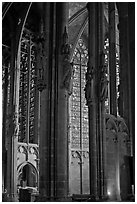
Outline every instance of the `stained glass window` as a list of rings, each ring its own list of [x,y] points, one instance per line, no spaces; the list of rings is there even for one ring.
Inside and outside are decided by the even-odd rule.
[[[109,76],[109,40],[110,39],[106,38],[104,43],[104,47],[105,61],[105,65],[107,68],[107,74],[106,72],[108,82],[110,81]],[[109,82],[108,84],[108,92],[105,102],[105,111],[106,113],[110,113],[110,103],[109,98],[110,100],[109,94]]]
[[[84,148],[88,147],[88,108],[86,104],[85,93],[84,89],[86,83],[85,76],[87,69],[88,55],[88,51],[82,39],[79,39],[73,55],[73,67],[74,71],[73,86],[73,91],[70,101],[71,99],[70,112],[70,118],[71,138],[71,148]]]
[[[11,75],[10,77],[11,71],[11,67],[10,63],[11,59],[10,60],[11,56],[11,52],[9,47],[5,45],[2,45],[2,94],[3,98],[2,96],[3,102],[2,100],[3,110],[3,132],[1,133],[5,134],[5,138],[7,134],[8,136],[9,126],[9,122],[10,114],[9,110],[10,102],[10,97],[11,81]]]
[[[21,48],[20,53],[21,51],[20,64],[20,82],[19,103],[19,142],[25,142],[34,143],[35,141],[35,136],[36,138],[34,127],[35,129],[35,117],[34,117],[36,105],[36,96],[37,92],[36,85],[36,74],[37,76],[35,63],[36,61],[36,47],[34,41],[34,37],[32,33],[26,29],[24,29],[24,30],[21,41]]]

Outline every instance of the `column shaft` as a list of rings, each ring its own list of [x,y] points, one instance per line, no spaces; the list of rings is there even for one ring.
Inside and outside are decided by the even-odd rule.
[[[18,116],[19,94],[19,69],[15,63],[15,54],[14,49],[15,51],[15,41],[14,34],[12,35],[11,44],[11,57],[10,76],[10,93],[9,112],[9,123],[8,136],[7,140],[8,140],[7,160],[7,187],[8,201],[17,201],[17,177],[17,157],[18,133]]]
[[[53,158],[53,154],[51,151],[52,139],[53,135],[52,132],[54,128],[52,126],[52,121],[54,121],[53,114],[54,116],[52,101],[54,102],[54,99],[52,95],[52,86],[54,79],[53,80],[52,65],[52,57],[54,43],[53,42],[53,19],[51,15],[51,12],[53,8],[51,4],[49,3],[43,3],[43,10],[41,14],[42,24],[40,27],[43,27],[44,37],[45,35],[45,40],[43,43],[44,51],[45,55],[44,62],[44,77],[44,83],[46,84],[46,88],[40,92],[39,91],[40,99],[40,114],[39,119],[40,117],[39,132],[39,159],[40,157],[39,166],[39,188],[40,196],[39,200],[43,201],[47,199],[51,196],[51,183],[53,183],[53,181],[51,178],[53,173],[53,169],[51,169],[51,158]],[[39,66],[39,65],[38,65],[37,70],[38,72]],[[39,55],[39,53],[36,54]]]
[[[57,21],[56,28],[56,120],[56,153],[56,197],[62,199],[67,197],[68,189],[68,168],[68,135],[68,91],[65,83],[66,78],[63,77],[67,76],[69,77],[68,72],[69,74],[71,66],[70,64],[69,57],[69,51],[68,54],[66,49],[68,45],[69,48],[68,35],[68,3],[57,3],[56,10],[56,17]]]
[[[129,41],[130,43],[129,33],[128,10],[128,3],[123,3],[125,4],[119,4],[118,9],[119,7],[119,33],[120,51],[120,114],[125,120],[130,130],[131,123],[130,125],[131,115],[131,108],[130,104],[131,92],[130,87],[131,89],[130,80],[131,71],[130,68],[130,58]]]
[[[98,78],[98,94],[99,112],[98,114],[99,118],[99,122],[98,126],[99,132],[98,138],[99,142],[99,176],[100,180],[99,191],[99,195],[101,199],[105,197],[106,195],[106,137],[105,128],[106,130],[105,121],[105,102],[107,95],[107,89],[108,83],[106,75],[107,71],[107,69],[105,66],[104,44],[105,31],[104,30],[105,27],[104,22],[104,5],[103,3],[99,3],[98,7],[99,11],[98,14],[99,16],[98,20],[99,18],[98,27],[99,25],[98,31],[99,29],[99,67],[97,76]]]
[[[91,196],[96,199],[98,195],[98,185],[97,166],[97,114],[97,103],[96,105],[97,98],[96,85],[96,81],[95,74],[97,70],[97,61],[98,57],[97,46],[98,35],[97,34],[97,16],[96,3],[90,3],[88,4],[89,20],[89,65],[88,69],[90,70],[90,68],[92,72],[91,74],[93,75],[89,82],[90,85],[88,89],[89,89],[89,96],[90,101],[87,101],[87,102],[89,109],[89,157],[90,177],[90,192]]]
[[[116,40],[115,25],[116,27],[115,20],[115,4],[113,3],[109,3],[109,65],[110,81],[110,114],[115,115],[116,117],[117,113],[117,103],[116,86]]]
[[[7,129],[6,129],[7,113],[8,115],[7,109],[8,99],[7,101],[8,95],[8,76],[9,72],[8,74],[9,66],[9,60],[7,64],[6,62],[4,65],[5,67],[4,78],[3,97],[3,119],[2,134],[2,183],[3,187],[2,187],[3,189],[2,190],[6,189],[6,170],[7,172],[6,163],[7,152],[6,149],[6,142],[7,134],[6,136]]]
[[[103,198],[106,194],[106,186],[104,186],[104,179],[106,179],[106,156],[105,150],[106,152],[105,118],[105,108],[104,104],[106,97],[107,83],[106,76],[106,72],[104,62],[104,14],[103,3],[88,3],[89,17],[89,65],[87,73],[86,96],[89,109],[89,144],[90,178],[90,192],[92,197],[92,194],[96,200],[98,197]]]

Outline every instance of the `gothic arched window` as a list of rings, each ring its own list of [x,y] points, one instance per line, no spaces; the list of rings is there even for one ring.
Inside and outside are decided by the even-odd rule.
[[[84,89],[85,87],[86,82],[85,78],[85,74],[87,70],[88,55],[88,51],[82,39],[79,39],[73,55],[73,68],[74,72],[73,85],[73,90],[71,98],[70,113],[71,134],[71,148],[77,148],[82,149],[82,146],[87,148],[88,146],[88,108],[86,104],[85,93]]]
[[[34,37],[33,33],[32,33],[26,29],[24,29],[21,41],[20,52],[20,81],[19,102],[19,142],[36,143],[37,143],[37,137],[36,132],[35,130],[37,126],[36,123],[38,112],[37,110],[38,106],[37,107],[38,101],[37,102],[38,96],[38,94],[36,84],[37,76],[35,63],[36,61],[36,47],[34,41]]]

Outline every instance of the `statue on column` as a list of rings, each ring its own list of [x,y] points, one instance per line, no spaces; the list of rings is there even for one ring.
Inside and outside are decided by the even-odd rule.
[[[63,37],[63,44],[61,48],[61,53],[63,56],[63,76],[61,85],[62,89],[64,87],[67,89],[69,96],[72,92],[72,87],[74,72],[73,67],[73,63],[74,62],[70,63],[70,45],[68,41],[68,36],[66,28],[66,25],[65,27]]]
[[[108,95],[108,83],[107,68],[105,64],[104,66],[104,53],[102,53],[101,56],[102,65],[101,66],[100,81],[100,101],[105,101]]]
[[[120,83],[118,86],[118,99],[117,97],[118,105],[118,113],[121,117],[121,98],[120,87]]]
[[[91,104],[93,100],[92,101],[93,96],[91,84],[93,79],[94,71],[93,66],[89,66],[89,61],[87,65],[88,69],[87,67],[86,78],[86,83],[84,91],[85,91],[85,97],[87,101],[87,106],[90,102]]]
[[[18,118],[18,114],[16,111],[13,116],[13,136],[16,137],[18,136],[19,132],[19,125]]]
[[[39,91],[42,91],[46,87],[44,74],[45,72],[46,64],[46,60],[45,45],[45,39],[43,27],[43,22],[41,19],[41,32],[37,39],[37,71],[38,69],[37,82],[38,83],[37,86]]]

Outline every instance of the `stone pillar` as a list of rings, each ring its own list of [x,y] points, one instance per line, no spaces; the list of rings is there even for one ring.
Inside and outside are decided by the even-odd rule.
[[[130,36],[129,41],[129,45],[130,61],[129,74],[130,78],[129,89],[129,96],[130,102],[129,100],[130,110],[130,138],[132,147],[131,148],[131,156],[133,156],[133,173],[132,171],[133,177],[133,185],[135,185],[135,3],[133,2],[128,4],[128,35]],[[134,189],[133,192],[134,193],[135,193]]]
[[[55,107],[55,119],[56,123],[55,127],[56,145],[56,153],[55,157],[56,161],[56,198],[60,200],[58,201],[62,201],[67,198],[68,190],[68,156],[68,99],[70,88],[70,84],[72,73],[72,67],[70,63],[70,48],[68,36],[68,3],[57,3],[56,6],[56,17],[57,21],[56,28],[56,53],[55,64],[56,74],[55,72],[56,78],[56,87],[55,98],[56,102]]]
[[[40,120],[39,125],[39,196],[38,201],[44,201],[48,200],[51,195],[51,176],[52,172],[51,165],[51,159],[53,156],[51,152],[51,139],[52,141],[51,127],[53,130],[52,124],[52,120],[54,121],[53,117],[52,106],[52,94],[51,92],[53,80],[52,77],[53,77],[52,72],[52,55],[54,43],[53,42],[53,24],[51,21],[51,28],[50,25],[50,16],[52,20],[52,17],[50,11],[52,8],[50,3],[41,3],[42,5],[40,6],[44,9],[41,12],[40,22],[39,27],[39,32],[37,46],[37,58],[36,56],[37,62],[37,73],[38,77],[37,80],[37,87],[39,91],[40,104],[39,106],[40,110],[40,114],[39,116]],[[42,54],[42,59],[41,57]]]
[[[68,3],[43,3],[43,12],[42,14],[44,22],[44,26],[43,31],[45,38],[42,45],[44,54],[43,58],[43,67],[38,65],[37,68],[40,73],[43,72],[46,78],[44,81],[40,79],[38,81],[40,93],[41,102],[40,109],[40,153],[40,183],[39,187],[40,193],[39,201],[55,200],[59,201],[63,200],[67,197],[68,177],[67,173],[68,171],[67,167],[68,159],[68,146],[67,121],[68,95],[68,82],[70,70],[69,53],[69,48],[67,33],[68,11],[67,7]],[[37,60],[41,64],[42,62],[39,61],[39,57]],[[38,51],[38,57],[39,55],[39,51]],[[41,39],[39,42],[41,43]]]
[[[129,43],[128,26],[129,26],[128,21],[128,3],[120,4],[119,2],[118,6],[119,18],[119,34],[120,52],[120,115],[125,119],[126,123],[128,126],[129,128],[130,109],[129,104],[130,98],[129,100],[130,88],[130,77],[129,73],[130,63]]]
[[[89,49],[88,47],[89,55],[89,60],[88,67],[86,75],[86,80],[85,95],[87,102],[89,114],[89,157],[90,177],[90,190],[91,198],[93,198],[93,200],[96,200],[98,196],[98,181],[97,170],[98,172],[97,165],[97,153],[98,155],[97,148],[97,103],[96,105],[97,99],[96,75],[97,69],[97,63],[98,57],[97,40],[98,42],[97,33],[97,3],[88,3],[87,8],[88,8],[89,16]]]
[[[3,116],[2,133],[2,191],[3,193],[6,188],[6,174],[7,168],[6,163],[7,157],[6,142],[7,136],[6,134],[7,130],[6,126],[7,118],[8,110],[7,112],[8,104],[7,106],[8,102],[8,76],[9,72],[8,74],[9,68],[9,60],[10,60],[8,56],[8,61],[5,62],[4,59],[2,60],[4,61],[3,66],[5,66],[4,69],[5,69],[4,72],[3,91],[3,99],[2,104],[3,112]]]
[[[130,64],[131,60],[130,59],[132,55],[132,53],[130,56],[130,36],[129,34],[131,21],[129,25],[129,23],[128,3],[120,4],[119,2],[118,6],[119,18],[119,34],[120,52],[120,116],[124,118],[129,129],[130,130],[132,126],[131,121],[131,92],[132,88],[131,87],[131,82],[132,84],[130,77],[132,74],[131,67],[130,69]]]
[[[91,199],[99,199],[97,198],[103,199],[106,195],[106,155],[106,149],[105,118],[105,109],[104,105],[107,94],[107,87],[108,83],[106,75],[106,68],[104,64],[104,14],[103,3],[88,3],[89,19],[89,61],[88,68],[86,76],[86,89],[85,87],[86,94],[87,104],[89,108],[89,147],[90,181],[90,189]]]
[[[18,133],[19,129],[18,122],[19,116],[18,112],[19,108],[18,109],[19,101],[19,72],[18,61],[16,65],[15,60],[16,60],[15,45],[15,35],[16,34],[12,33],[11,44],[11,57],[10,76],[10,93],[9,112],[9,118],[8,125],[9,123],[8,131],[8,135],[7,142],[8,140],[7,149],[8,147],[7,152],[7,197],[8,201],[13,201],[13,202],[17,201],[17,155],[18,137]]]
[[[116,32],[115,28],[116,24],[115,23],[115,3],[109,3],[109,65],[110,81],[110,114],[115,115],[116,117],[117,113],[117,103],[116,86]]]
[[[134,3],[130,3],[126,2],[128,3],[117,3],[118,11],[119,15],[119,19],[120,47],[120,106],[121,116],[124,118],[129,129],[130,138],[131,144],[131,156],[135,157],[135,145],[134,147],[135,141],[134,137],[135,133],[135,122],[134,124],[135,118],[135,97],[134,99],[135,93],[135,29],[135,5]]]
[[[108,83],[107,68],[105,64],[104,44],[105,43],[104,38],[105,40],[105,34],[104,15],[104,3],[100,3],[98,6],[99,12],[99,20],[98,24],[99,40],[99,65],[97,74],[98,80],[98,101],[99,107],[98,112],[99,110],[98,117],[98,127],[99,133],[98,137],[99,143],[99,174],[100,182],[99,193],[100,199],[105,199],[106,197],[106,190],[107,190],[106,186],[107,182],[106,173],[106,133],[105,114],[105,101],[107,97],[108,93]]]
[[[113,116],[117,117],[117,98],[116,81],[116,44],[116,19],[115,14],[116,16],[115,7],[115,3],[109,3],[109,57],[110,55],[109,59],[110,69],[109,67],[110,79],[110,114],[115,115]],[[115,146],[116,158],[116,179],[116,192],[117,200],[121,201],[120,192],[120,175],[119,158],[119,140],[117,136],[117,142]]]

